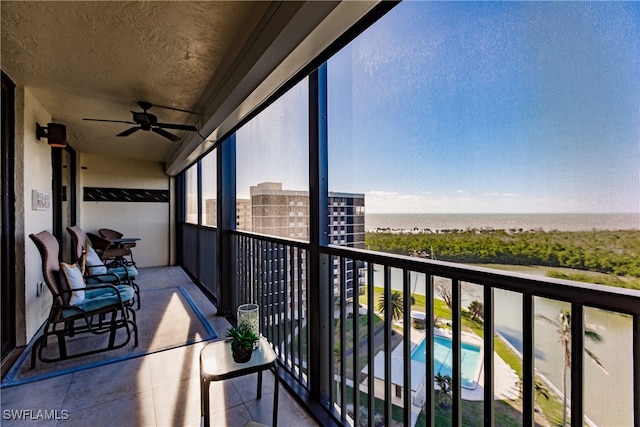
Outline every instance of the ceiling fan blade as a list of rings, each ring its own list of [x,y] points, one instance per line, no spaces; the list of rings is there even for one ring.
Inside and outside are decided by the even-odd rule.
[[[175,142],[175,141],[179,141],[181,139],[179,137],[164,130],[160,128],[155,127],[150,130],[162,136]]]
[[[141,129],[141,127],[137,126],[138,127],[133,127],[126,130],[116,135],[118,137],[124,137],[130,135],[135,132]]]
[[[137,124],[136,123],[129,121],[114,120],[102,119],[83,118],[82,120],[87,121],[109,122],[116,123],[135,124]]]
[[[156,125],[161,128],[172,129],[190,131],[197,131],[196,127],[192,125],[179,124],[161,123],[157,123]]]

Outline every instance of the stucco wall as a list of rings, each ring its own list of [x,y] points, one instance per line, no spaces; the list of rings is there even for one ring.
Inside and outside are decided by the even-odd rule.
[[[138,266],[158,266],[172,264],[174,256],[171,249],[174,232],[173,222],[173,179],[164,173],[164,163],[132,161],[78,153],[78,223],[86,232],[94,232],[103,227],[119,230],[128,236],[136,236],[142,239],[133,251]],[[29,235],[45,230],[52,232],[53,216],[52,208],[41,210],[32,210],[32,189],[52,195],[52,177],[51,150],[46,139],[37,140],[35,135],[36,123],[46,126],[53,119],[27,87],[16,87],[15,169],[16,263],[16,345],[21,346],[27,344],[45,321],[51,306],[51,294],[45,289],[41,295],[37,295],[38,283],[43,282],[41,258]],[[83,186],[170,190],[170,203],[83,202]]]
[[[37,233],[44,230],[52,232],[52,209],[32,210],[32,190],[37,190],[51,194],[52,180],[51,151],[45,139],[38,141],[35,134],[36,122],[46,126],[51,120],[51,116],[32,95],[28,88],[16,88],[16,136],[15,141],[16,159],[15,163],[16,195],[16,279],[17,345],[24,345],[34,335],[45,320],[51,306],[51,295],[47,290],[40,296],[36,295],[37,283],[43,281],[41,258],[37,249],[28,236],[32,233]]]
[[[170,252],[172,207],[172,203],[126,202],[100,202],[83,200],[83,187],[129,188],[159,190],[172,190],[171,177],[164,174],[164,163],[136,161],[79,153],[79,187],[78,202],[80,206],[79,224],[84,231],[96,233],[99,228],[110,228],[121,232],[128,237],[137,237],[142,238],[133,250],[136,263],[139,267],[170,265],[172,257]]]

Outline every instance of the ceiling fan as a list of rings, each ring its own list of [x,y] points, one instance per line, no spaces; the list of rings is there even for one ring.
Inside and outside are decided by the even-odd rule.
[[[143,111],[139,112],[131,111],[133,117],[133,121],[128,121],[101,119],[82,118],[86,121],[95,121],[106,122],[123,123],[137,125],[126,130],[116,135],[118,137],[123,137],[128,136],[139,130],[152,131],[172,141],[180,141],[179,137],[163,129],[172,129],[188,131],[197,131],[196,127],[192,125],[164,123],[159,123],[156,116],[146,111],[153,107],[151,103],[143,101],[138,101],[138,104]],[[181,112],[186,110],[177,110]],[[161,108],[169,108],[167,107],[158,107]]]

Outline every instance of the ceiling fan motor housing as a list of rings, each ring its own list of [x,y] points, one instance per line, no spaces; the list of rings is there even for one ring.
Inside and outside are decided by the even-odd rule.
[[[146,112],[136,112],[132,111],[133,117],[134,122],[141,125],[156,125],[157,123],[157,116],[154,115]]]

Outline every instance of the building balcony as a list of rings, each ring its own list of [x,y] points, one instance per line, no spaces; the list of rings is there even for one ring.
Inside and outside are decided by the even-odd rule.
[[[124,358],[103,353],[107,359],[86,364],[86,358],[74,359],[72,366],[65,362],[59,369],[51,368],[48,373],[23,384],[2,388],[2,426],[25,426],[35,422],[53,426],[57,415],[59,424],[83,426],[91,425],[148,426],[201,426],[200,407],[199,361],[200,351],[208,342],[197,342],[189,345],[183,343],[171,349],[151,353],[138,357]],[[271,425],[274,375],[268,370],[263,376],[263,394],[260,400],[256,399],[256,374],[246,376],[211,384],[211,413],[212,425],[243,426],[250,421]],[[217,315],[215,308],[180,267],[142,268],[138,280],[144,298],[163,288],[180,286],[185,289],[221,339],[230,325],[224,317]],[[281,425],[317,425],[315,421],[284,386],[280,385],[278,420]],[[137,315],[140,319],[143,310],[167,310],[166,306],[151,305],[151,299],[145,298]],[[156,330],[139,330],[140,335],[153,336]],[[178,324],[176,330],[190,330],[190,324]],[[47,423],[45,416],[55,418]],[[37,361],[37,367],[44,363]]]
[[[560,392],[538,367],[537,354],[544,351],[541,317],[545,304],[571,311],[571,326],[570,419],[583,418],[590,424],[590,399],[599,398],[591,379],[593,371],[586,349],[594,350],[582,335],[596,311],[623,321],[628,343],[618,342],[620,352],[626,354],[619,366],[605,365],[611,380],[619,383],[620,393],[615,396],[615,410],[624,413],[630,423],[637,421],[640,333],[640,292],[551,279],[333,246],[322,248],[315,266],[307,244],[234,231],[232,241],[236,255],[230,268],[235,272],[237,287],[226,287],[223,292],[231,292],[234,306],[250,301],[260,304],[262,334],[268,338],[278,355],[282,380],[278,420],[288,425],[353,425],[355,417],[389,425],[395,422],[411,425],[434,425],[443,412],[438,403],[437,366],[449,364],[452,388],[450,408],[444,411],[454,424],[472,422],[496,425],[497,416],[503,417],[506,404],[521,424],[544,423],[543,417],[553,417],[540,411],[537,390],[541,385],[554,394]],[[2,389],[2,410],[58,410],[70,424],[85,425],[109,419],[120,425],[200,425],[199,408],[198,357],[204,341],[171,349]],[[248,420],[269,424],[273,375],[266,374],[263,400],[255,400],[255,375],[212,385],[212,419],[219,425],[244,425]],[[215,298],[217,265],[204,270],[194,263],[184,267],[191,277],[178,267],[143,268],[138,282],[144,291],[178,285],[186,288],[220,338],[230,325],[205,295]],[[442,315],[439,290],[445,281],[451,288],[452,309],[449,315]],[[469,330],[469,295],[483,302],[476,328]],[[400,318],[383,315],[393,311],[392,293],[397,287],[405,295],[413,296],[402,300]],[[361,286],[360,298],[354,300],[345,277],[357,273]],[[201,245],[216,235],[216,229],[193,227]],[[513,324],[512,335],[505,334],[504,313],[515,313],[519,325]],[[318,284],[333,276],[336,260],[340,277],[336,286],[318,288]],[[514,347],[521,368],[515,370],[503,347]],[[450,361],[442,360],[438,349],[443,341],[449,341]],[[469,345],[479,348],[475,367],[469,368]],[[479,418],[468,419],[467,407],[481,408]],[[307,279],[299,272],[312,270],[315,275]],[[196,235],[185,231],[183,244]],[[22,425],[5,418],[2,425]],[[191,246],[196,252],[203,248],[193,242]],[[376,407],[376,414],[368,414],[369,407]]]

